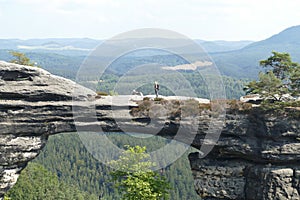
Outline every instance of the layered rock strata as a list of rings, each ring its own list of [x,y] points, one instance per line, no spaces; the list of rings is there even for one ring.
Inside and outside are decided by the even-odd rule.
[[[98,129],[104,131],[117,131],[130,130],[134,132],[139,132],[141,127],[148,124],[147,128],[143,128],[143,133],[152,134],[152,129],[163,127],[157,134],[166,138],[173,138],[199,149],[203,144],[214,146],[213,150],[203,159],[201,153],[193,153],[189,155],[190,162],[195,181],[195,188],[198,194],[204,199],[300,199],[300,130],[299,111],[293,110],[293,115],[255,112],[234,112],[228,109],[225,119],[220,121],[213,121],[215,126],[222,126],[222,131],[218,142],[210,142],[204,139],[206,135],[211,133],[209,129],[212,113],[204,112],[193,120],[173,120],[158,118],[150,123],[151,119],[147,117],[132,118],[129,113],[130,109],[138,105],[127,96],[95,98],[95,93],[66,79],[53,75],[42,69],[0,62],[0,199],[16,182],[21,170],[25,168],[28,162],[36,157],[45,145],[49,136],[55,134],[64,132],[85,131]],[[183,126],[183,134],[176,136],[176,131]],[[196,128],[191,127],[196,120]]]

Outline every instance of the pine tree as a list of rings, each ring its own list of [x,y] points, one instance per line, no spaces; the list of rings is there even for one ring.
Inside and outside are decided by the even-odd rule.
[[[252,81],[246,85],[245,90],[247,94],[258,94],[263,98],[265,102],[270,100],[277,101],[282,101],[284,95],[288,94],[294,96],[298,96],[300,93],[300,64],[298,63],[292,62],[290,55],[287,53],[281,53],[273,51],[271,56],[268,59],[260,61],[261,66],[270,69],[266,73],[260,72],[258,81]]]
[[[36,63],[31,62],[31,60],[23,53],[15,51],[10,51],[9,53],[15,58],[10,61],[12,63],[23,65],[30,66],[39,67],[41,66],[37,66]]]

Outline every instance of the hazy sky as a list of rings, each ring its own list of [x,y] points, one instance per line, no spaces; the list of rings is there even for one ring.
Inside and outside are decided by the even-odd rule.
[[[19,38],[23,39],[32,38],[67,37],[86,37],[98,39],[105,39],[126,31],[139,28],[161,28],[173,30],[195,39],[216,40],[261,40],[281,31],[289,26],[300,25],[300,0],[0,0],[0,21],[1,25],[0,38]]]

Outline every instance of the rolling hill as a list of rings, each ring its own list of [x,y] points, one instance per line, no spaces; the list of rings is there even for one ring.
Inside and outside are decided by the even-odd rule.
[[[217,65],[225,75],[241,78],[256,78],[258,73],[261,69],[258,64],[260,60],[265,59],[270,56],[272,51],[287,52],[291,55],[293,60],[300,63],[300,26],[293,26],[283,31],[264,40],[257,42],[252,43],[241,49],[228,52],[223,52],[211,54],[212,58],[213,58]]]
[[[293,26],[264,40],[256,42],[248,41],[214,41],[194,40],[199,44],[207,51],[220,70],[223,75],[236,78],[245,78],[256,79],[258,73],[261,69],[258,64],[260,60],[265,59],[271,55],[271,51],[287,52],[290,53],[294,61],[300,62],[300,26]],[[81,63],[88,54],[98,45],[103,41],[84,38],[51,38],[49,39],[32,39],[28,40],[10,39],[0,39],[0,60],[11,60],[8,50],[16,50],[24,52],[33,60],[52,73],[64,76],[68,78],[74,79],[78,69]],[[124,69],[113,71],[124,71],[128,70],[127,68],[155,60],[164,63],[168,62],[171,66],[181,64],[185,64],[178,60],[175,55],[167,55],[160,52],[147,52],[136,54],[132,54],[133,56],[126,58],[122,66]]]

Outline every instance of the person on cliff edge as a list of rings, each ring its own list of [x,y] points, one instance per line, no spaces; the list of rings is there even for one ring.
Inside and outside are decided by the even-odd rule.
[[[155,81],[154,86],[154,87],[156,98],[158,98],[159,85],[157,81]]]

